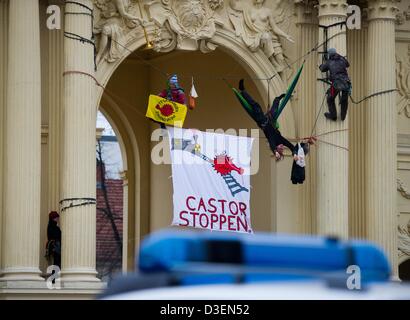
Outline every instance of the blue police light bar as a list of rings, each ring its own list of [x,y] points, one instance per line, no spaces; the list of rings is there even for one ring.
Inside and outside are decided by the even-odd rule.
[[[388,281],[391,271],[388,260],[382,251],[372,243],[357,240],[347,241],[327,237],[311,236],[299,236],[262,233],[253,235],[217,232],[181,230],[163,230],[150,235],[142,242],[138,262],[139,271],[143,273],[172,273],[180,284],[232,283],[241,282],[252,282],[284,280],[319,279],[331,279],[335,284],[337,279],[343,281],[348,277],[347,268],[351,266],[358,266],[361,274],[362,283],[378,281]]]

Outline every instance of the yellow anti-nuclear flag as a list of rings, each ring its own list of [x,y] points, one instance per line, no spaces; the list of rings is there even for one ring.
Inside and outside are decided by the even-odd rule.
[[[158,122],[178,127],[182,127],[187,113],[187,107],[184,105],[166,99],[155,95],[150,95],[149,98],[148,108],[146,113],[146,117],[150,118]]]

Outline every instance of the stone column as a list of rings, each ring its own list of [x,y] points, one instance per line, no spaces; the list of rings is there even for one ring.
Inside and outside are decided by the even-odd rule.
[[[48,202],[47,206],[49,211],[58,210],[59,206],[61,184],[62,140],[61,136],[63,131],[62,114],[63,92],[63,79],[62,75],[64,66],[64,41],[63,30],[53,30],[48,32],[48,90],[47,94],[48,102],[48,131],[49,135],[48,142]]]
[[[366,238],[366,179],[365,177],[367,164],[367,160],[364,156],[364,149],[366,145],[366,138],[367,134],[366,125],[366,114],[369,109],[366,100],[357,105],[353,104],[349,101],[350,104],[348,113],[349,121],[349,237],[362,238]],[[353,88],[352,92],[352,96],[356,101],[367,95],[367,68],[366,63],[368,55],[367,48],[368,31],[367,26],[362,26],[362,30],[348,30],[347,38],[348,40],[348,56],[351,66],[349,69],[349,75],[351,79]]]
[[[315,131],[316,135],[320,135],[317,145],[317,188],[316,192],[317,200],[317,233],[324,235],[335,235],[343,238],[348,236],[348,151],[345,149],[348,148],[348,119],[342,122],[340,119],[340,107],[337,98],[336,103],[338,114],[338,118],[337,122],[332,121],[325,118],[323,113],[327,111],[326,98],[321,109],[321,103],[325,93],[329,86],[321,82],[317,82],[317,102],[316,107],[318,118]],[[318,9],[319,24],[326,26],[341,22],[346,20],[347,12],[347,0],[335,0],[331,1],[323,0],[319,0]],[[346,55],[346,27],[338,25],[328,29],[328,48],[334,47],[340,55]],[[323,28],[319,28],[319,44],[325,41],[324,36]],[[318,70],[318,78],[323,78],[322,73]],[[322,53],[319,56],[319,65],[322,61]],[[325,47],[321,46],[318,51],[323,51]]]
[[[123,232],[123,239],[122,262],[122,269],[123,273],[131,271],[128,267],[129,263],[129,257],[132,257],[134,252],[130,252],[129,248],[133,246],[129,246],[128,242],[129,236],[128,238],[129,233],[128,231],[130,227],[128,221],[128,215],[129,217],[128,210],[128,172],[129,171],[125,170],[120,173],[121,178],[123,182],[123,230],[126,232]]]
[[[40,234],[40,201],[41,117],[41,80],[40,57],[39,0],[14,0],[9,2],[8,76],[7,85],[6,128],[5,159],[5,197],[3,226],[3,275],[2,280],[44,280],[40,277],[39,262]]]
[[[297,123],[297,136],[300,138],[310,136],[315,119],[316,107],[316,84],[317,68],[313,53],[312,56],[308,56],[304,67],[303,74],[299,81],[297,89],[297,105],[295,114]],[[312,233],[315,229],[316,203],[316,148],[312,147],[306,160],[307,161],[306,170],[306,179],[303,185],[298,186],[299,192],[299,208],[297,225],[299,233]],[[298,46],[298,56],[303,56],[317,44],[317,19],[314,14],[314,10],[313,5],[302,0],[296,0],[296,5],[298,36],[297,42]]]
[[[367,237],[381,246],[387,254],[393,268],[394,274],[397,274],[397,214],[396,185],[397,165],[396,161],[397,153],[397,128],[395,92],[391,92],[373,97],[368,100],[366,147],[365,154],[367,167],[366,174],[367,186],[366,190],[367,228]],[[369,94],[396,88],[395,61],[395,17],[397,10],[395,6],[396,1],[391,0],[387,1],[369,0],[368,17],[369,24],[368,31],[368,72],[367,77]]]
[[[63,167],[61,214],[62,238],[62,279],[66,286],[70,282],[90,282],[99,281],[96,277],[96,206],[86,199],[96,199],[96,112],[95,101],[96,85],[92,77],[95,73],[94,66],[94,50],[91,44],[66,37],[64,41],[64,57],[65,65],[63,109],[64,119]],[[84,15],[65,15],[65,31],[91,40],[92,34],[90,11],[78,4],[66,3],[65,12],[82,12]],[[92,9],[93,4],[91,0],[78,0],[76,1]],[[67,73],[71,71],[77,71],[89,74]],[[63,210],[70,205],[74,206]],[[73,198],[78,200],[68,201]]]
[[[0,273],[1,275],[2,263],[2,252],[4,245],[2,241],[2,230],[3,222],[2,224],[3,210],[3,204],[4,176],[3,172],[4,156],[4,150],[5,117],[7,81],[7,60],[8,38],[8,2],[4,1],[0,1],[0,43],[2,44],[0,47]]]

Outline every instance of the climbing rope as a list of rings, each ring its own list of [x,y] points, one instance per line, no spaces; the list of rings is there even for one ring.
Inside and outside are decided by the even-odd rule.
[[[97,69],[96,57],[97,55],[97,50],[94,37],[93,28],[94,24],[94,20],[93,9],[81,3],[74,1],[65,1],[65,4],[71,4],[79,6],[89,11],[90,12],[70,12],[68,11],[63,14],[68,15],[85,15],[90,17],[91,19],[91,31],[91,39],[86,38],[82,36],[71,32],[65,31],[64,32],[64,37],[74,40],[79,41],[84,44],[85,43],[89,44],[93,46],[94,54],[94,67],[96,71]]]
[[[352,97],[353,96],[349,95],[350,99],[351,100],[353,104],[359,104],[364,101],[372,97],[387,93],[398,91],[398,89],[387,89],[389,90],[385,90],[374,93],[367,96],[356,102]]]
[[[100,84],[96,78],[92,75],[88,73],[80,71],[65,71],[64,73],[63,71],[63,76],[65,76],[71,74],[79,74],[87,76],[93,79],[96,85],[100,87],[104,90],[105,90],[104,86]]]
[[[63,212],[68,209],[72,208],[77,207],[88,205],[95,205],[96,203],[96,199],[94,198],[68,198],[61,200],[59,203],[61,207],[61,212]],[[62,205],[67,202],[68,202],[68,204],[64,206]],[[80,203],[75,203],[78,202]]]
[[[316,128],[318,119],[323,108],[326,96],[326,91],[323,96],[322,102],[320,107],[316,115],[316,118],[313,126],[312,129],[310,136],[312,136]]]

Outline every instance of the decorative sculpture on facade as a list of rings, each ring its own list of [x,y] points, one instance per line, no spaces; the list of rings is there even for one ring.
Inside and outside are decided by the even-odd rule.
[[[216,27],[215,11],[222,7],[224,1],[207,0],[155,0],[146,5],[151,21],[152,19],[159,28],[155,33],[153,41],[155,51],[167,52],[176,48],[184,50],[199,50],[206,52],[213,50],[217,47],[208,41],[215,35]]]
[[[126,28],[135,28],[139,24],[143,23],[142,19],[136,16],[131,13],[131,0],[94,0],[94,3],[97,8],[101,10],[100,15],[100,20],[94,25],[94,34],[100,34],[97,57],[97,64],[99,63],[105,54],[107,49],[106,60],[109,62],[114,62],[119,58],[122,50],[119,40],[120,40]]]
[[[145,33],[147,25],[151,27],[150,43],[155,51],[168,52],[176,49],[207,52],[214,50],[217,46],[211,41],[215,34],[217,26],[227,29],[232,29],[248,48],[254,52],[261,48],[279,74],[287,67],[280,38],[281,37],[293,42],[292,38],[279,28],[275,20],[281,17],[275,16],[264,0],[229,0],[229,5],[223,0],[93,0],[96,9],[94,29],[94,34],[98,35],[97,42],[97,65],[103,58],[108,62],[113,62],[119,59],[126,44],[124,40],[127,35],[140,31],[136,27],[141,24]],[[148,21],[143,21],[143,16],[148,15]],[[282,17],[284,23],[290,20]],[[277,1],[277,7],[283,2]]]
[[[399,257],[405,256],[409,256],[410,258],[410,221],[409,221],[406,226],[398,226],[398,247],[400,251]]]
[[[400,251],[399,257],[408,256],[410,257],[410,221],[408,221],[407,226],[399,225],[398,228],[398,247]],[[408,190],[402,181],[398,178],[397,181],[397,189],[404,198],[410,200],[410,190]]]
[[[276,23],[272,12],[265,4],[265,0],[254,0],[250,1],[230,0],[229,18],[236,32],[236,36],[241,37],[246,46],[253,52],[261,48],[273,65],[278,73],[282,72],[286,66],[286,64],[280,39],[282,37],[293,43],[294,41],[291,37],[279,28]]]
[[[398,13],[396,16],[396,24],[398,25],[402,25],[406,23],[406,21],[410,21],[410,6],[406,9],[408,10],[403,10],[403,11]]]
[[[397,106],[398,108],[398,113],[402,115],[403,111],[405,115],[410,118],[410,44],[408,50],[408,61],[406,62],[402,60],[398,55],[396,58],[396,72],[397,76],[396,78],[398,93],[399,94]]]
[[[218,8],[223,6],[224,2],[224,0],[209,0],[209,5],[212,10],[214,10],[218,9]]]
[[[410,190],[407,189],[402,181],[398,177],[397,182],[397,189],[403,197],[410,200]]]

